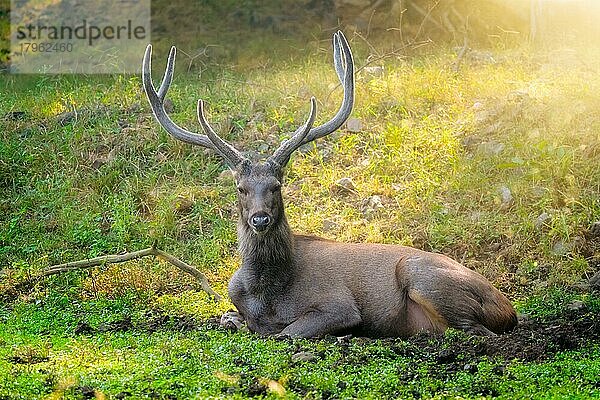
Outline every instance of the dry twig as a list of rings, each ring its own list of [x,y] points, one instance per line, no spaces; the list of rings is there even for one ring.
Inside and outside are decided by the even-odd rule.
[[[31,279],[34,280],[68,271],[89,268],[110,263],[119,263],[128,261],[151,255],[162,259],[170,263],[181,270],[191,275],[199,281],[202,289],[217,301],[221,301],[222,297],[211,288],[205,275],[200,271],[194,267],[161,250],[152,247],[141,250],[117,255],[109,255],[51,266],[41,271],[39,274]]]

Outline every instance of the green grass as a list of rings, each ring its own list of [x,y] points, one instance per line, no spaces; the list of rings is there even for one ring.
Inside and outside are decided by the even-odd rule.
[[[66,294],[53,294],[34,302],[17,304],[10,310],[0,312],[0,397],[5,398],[40,398],[50,395],[73,399],[82,398],[82,391],[94,389],[113,398],[204,398],[210,396],[232,396],[241,398],[257,394],[277,396],[263,385],[276,380],[289,398],[323,397],[358,398],[400,397],[405,398],[432,398],[496,396],[503,398],[597,398],[600,368],[600,347],[595,343],[575,351],[559,353],[544,362],[529,363],[485,357],[456,370],[415,346],[401,342],[352,340],[347,345],[339,345],[335,339],[280,341],[258,338],[248,333],[231,333],[208,326],[179,331],[177,325],[165,320],[157,331],[147,331],[144,324],[152,314],[144,303],[145,298],[131,294],[115,300],[103,299],[80,301]],[[102,328],[128,317],[132,324],[124,331]],[[300,351],[311,352],[316,358],[309,361],[293,361],[290,355]],[[446,345],[451,346],[466,338],[459,331],[446,334]],[[93,333],[77,333],[77,326],[84,322],[97,331]]]
[[[454,55],[442,48],[410,59],[384,61],[385,75],[358,74],[355,113],[365,128],[355,134],[344,129],[296,154],[288,168],[285,195],[289,219],[295,232],[318,234],[341,241],[399,243],[446,253],[485,275],[526,313],[540,319],[558,315],[574,300],[582,300],[590,310],[599,310],[598,297],[572,288],[592,274],[600,256],[600,242],[586,231],[600,216],[600,83],[597,52],[580,50],[575,66],[556,63],[551,56],[513,50],[497,52],[498,64],[479,64],[465,60],[459,73],[453,71]],[[190,330],[180,323],[183,317],[198,321],[219,315],[232,306],[228,301],[215,306],[191,279],[167,264],[148,259],[53,277],[0,303],[0,398],[84,398],[92,388],[112,398],[182,398],[276,396],[281,386],[289,398],[419,398],[598,398],[600,348],[597,343],[557,353],[542,361],[479,359],[475,369],[451,371],[426,354],[395,354],[388,342],[354,339],[345,347],[332,340],[280,342],[244,333],[231,333],[203,324]],[[137,77],[3,76],[0,87],[0,289],[4,293],[48,265],[143,248],[154,244],[204,271],[215,289],[225,296],[228,280],[238,264],[235,231],[235,187],[218,176],[225,168],[216,156],[173,140],[154,122]],[[330,60],[319,41],[306,43],[287,61],[266,61],[271,68],[256,68],[268,55],[248,56],[265,44],[250,42],[235,68],[210,67],[200,75],[185,73],[180,65],[169,95],[175,106],[174,121],[196,131],[195,106],[198,96],[207,101],[210,120],[243,151],[262,151],[273,146],[306,117],[310,94],[319,98],[318,123],[326,120],[336,111],[341,96]],[[332,194],[331,186],[342,177],[352,177],[357,193],[347,195]],[[381,196],[383,208],[365,213],[363,203],[372,195]],[[311,351],[317,359],[293,364],[290,356],[299,351]],[[159,47],[153,64],[157,81],[165,62]],[[358,66],[364,63],[366,50],[354,41]],[[62,123],[57,115],[78,109],[77,117]],[[14,121],[3,116],[23,110],[26,117]],[[503,203],[501,189],[509,188],[513,201]],[[148,322],[161,316],[162,325],[149,330]],[[550,217],[541,223],[536,220],[545,212]]]

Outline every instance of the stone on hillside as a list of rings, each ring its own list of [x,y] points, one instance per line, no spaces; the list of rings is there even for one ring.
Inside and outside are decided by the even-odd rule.
[[[507,187],[506,186],[502,186],[499,191],[500,192],[501,200],[501,207],[502,209],[506,209],[510,207],[511,206],[513,202],[513,198],[511,190]]]
[[[544,226],[547,221],[551,219],[551,215],[546,212],[542,212],[536,219],[534,225],[536,229],[540,229]]]
[[[585,304],[583,301],[577,300],[573,300],[568,306],[567,304],[567,309],[571,311],[579,311],[585,308]]]
[[[311,361],[317,358],[313,353],[306,351],[302,351],[304,352],[299,352],[292,355],[291,359],[292,363],[305,362]]]
[[[569,252],[570,250],[570,245],[561,240],[559,240],[553,245],[551,250],[553,254],[558,255],[563,255]]]
[[[333,185],[332,185],[331,190],[333,193],[342,194],[346,194],[353,193],[357,190],[351,178],[347,177],[344,177],[339,180]]]
[[[385,74],[384,73],[385,70],[383,66],[368,66],[363,68],[364,73],[375,77],[381,77]]]
[[[323,228],[322,228],[324,232],[328,232],[337,228],[338,226],[338,224],[333,221],[329,220],[325,219],[327,220],[323,220]]]
[[[360,119],[356,118],[349,118],[346,123],[346,125],[347,129],[351,132],[359,132],[362,130],[363,126],[362,122]]]
[[[380,196],[376,195],[373,195],[363,201],[362,205],[361,210],[364,216],[369,216],[373,214],[384,207]]]

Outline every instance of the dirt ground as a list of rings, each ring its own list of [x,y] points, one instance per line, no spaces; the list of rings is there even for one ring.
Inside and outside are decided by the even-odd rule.
[[[475,364],[484,357],[501,358],[505,360],[544,361],[561,351],[578,349],[594,341],[600,341],[600,315],[583,307],[576,310],[565,310],[562,314],[544,321],[521,316],[517,327],[510,333],[495,336],[435,335],[424,333],[405,339],[394,338],[378,339],[397,354],[405,357],[435,359],[439,364],[446,365],[447,369],[464,369],[466,364]],[[91,334],[95,332],[126,331],[133,329],[149,332],[166,329],[184,332],[203,328],[220,329],[218,317],[203,321],[197,321],[190,316],[182,317],[169,316],[151,312],[148,319],[140,323],[134,323],[127,318],[93,328],[81,321],[73,333],[80,334]],[[342,347],[349,346],[350,342],[367,343],[376,339],[346,336],[341,338],[329,337],[320,340],[334,340]]]

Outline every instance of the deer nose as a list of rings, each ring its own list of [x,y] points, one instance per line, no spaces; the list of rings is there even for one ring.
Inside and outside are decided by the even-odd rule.
[[[271,219],[269,215],[265,214],[256,214],[251,217],[250,222],[253,228],[259,231],[265,230],[269,225],[271,223]]]

